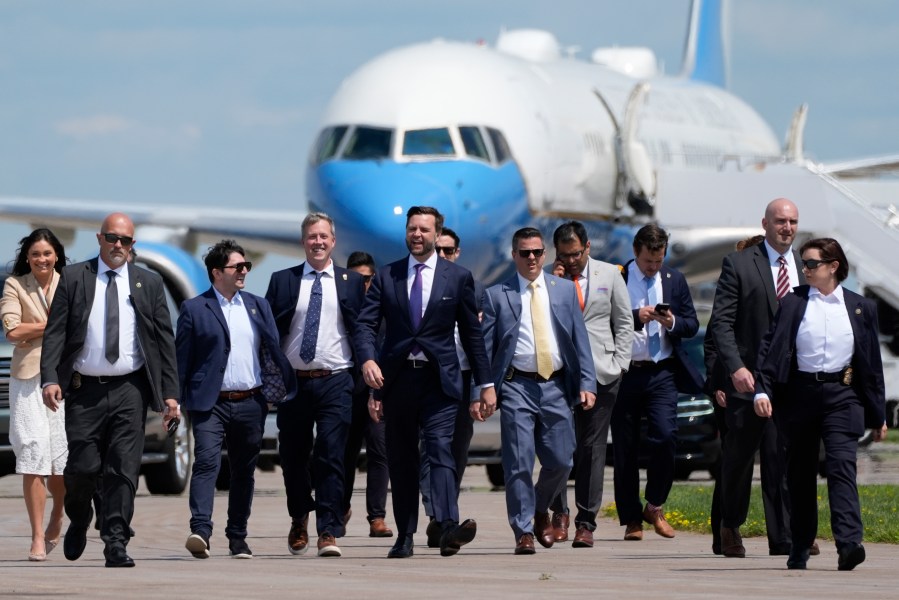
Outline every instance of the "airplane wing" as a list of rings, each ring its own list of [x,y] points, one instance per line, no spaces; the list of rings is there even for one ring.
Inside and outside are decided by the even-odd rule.
[[[879,175],[888,174],[899,175],[899,155],[888,155],[890,156],[877,157],[846,161],[840,163],[826,164],[821,165],[817,168],[821,173],[826,173],[838,178],[847,178],[874,177]]]
[[[34,227],[47,226],[62,238],[73,239],[75,229],[95,229],[109,213],[118,211],[125,212],[134,222],[140,240],[174,243],[191,253],[202,243],[214,243],[225,237],[235,238],[249,250],[258,253],[274,252],[295,256],[300,244],[300,223],[307,213],[303,211],[282,211],[247,209],[226,209],[214,207],[127,204],[71,199],[48,199],[25,197],[0,197],[0,220],[25,223]]]

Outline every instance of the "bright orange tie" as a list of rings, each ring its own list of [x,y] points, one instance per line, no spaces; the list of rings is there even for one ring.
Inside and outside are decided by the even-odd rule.
[[[583,277],[581,275],[577,275],[574,277],[574,281],[576,288],[576,290],[581,311],[583,312],[585,308],[585,301],[582,289],[578,281]]]

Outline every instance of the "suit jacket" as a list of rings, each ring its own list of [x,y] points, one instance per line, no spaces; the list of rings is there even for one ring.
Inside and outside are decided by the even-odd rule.
[[[564,390],[572,406],[580,404],[580,391],[596,391],[596,377],[590,345],[590,340],[571,281],[544,272],[549,298],[553,328],[564,366]],[[505,375],[511,365],[519,336],[522,306],[518,274],[506,281],[488,288],[485,294],[483,324],[486,347],[492,366],[492,378],[500,403]]]
[[[89,317],[95,293],[99,257],[64,267],[52,304],[44,339],[41,361],[41,384],[58,383],[65,394],[71,381],[75,361],[85,341]],[[171,317],[164,291],[164,283],[159,275],[129,263],[130,299],[134,309],[139,347],[144,359],[144,366],[152,391],[150,406],[157,413],[164,409],[163,399],[179,399],[178,377]]]
[[[455,345],[454,332],[457,322],[463,348],[471,364],[473,377],[477,386],[490,381],[490,370],[477,308],[474,279],[468,270],[448,260],[437,260],[430,297],[418,330],[412,328],[407,287],[408,257],[382,267],[373,280],[359,317],[355,351],[361,364],[369,360],[377,360],[385,380],[381,390],[376,390],[377,397],[385,397],[394,383],[414,343],[418,343],[429,361],[437,365],[440,373],[440,384],[445,395],[458,400],[462,399],[462,377]],[[375,342],[382,319],[386,322],[385,337],[380,353],[376,353]]]
[[[32,273],[28,273],[22,276],[12,276],[7,278],[0,303],[0,317],[6,334],[21,323],[35,323],[46,322],[48,315],[48,308],[44,306],[39,293],[40,286]],[[16,344],[13,351],[10,374],[18,379],[29,379],[39,374],[40,370],[41,350],[43,336]],[[52,273],[47,301],[51,303],[60,277],[54,269]]]
[[[742,367],[754,372],[762,338],[772,322],[778,307],[774,281],[766,248],[764,243],[728,255],[724,258],[717,286],[711,318],[707,330],[712,337],[719,354],[719,362],[727,377],[722,381],[723,389],[728,395],[747,400],[752,400],[752,394],[737,393],[729,376]],[[793,250],[794,263],[800,265],[799,251]],[[805,284],[804,273],[799,269],[799,284]]]
[[[852,387],[865,408],[865,428],[879,428],[885,423],[885,389],[880,344],[878,336],[879,329],[876,303],[844,288],[844,300],[854,336],[853,356],[850,364],[853,368]],[[773,392],[778,385],[786,385],[792,375],[798,371],[795,353],[797,333],[808,304],[809,286],[803,285],[794,289],[794,293],[786,295],[780,302],[780,307],[761,345],[756,376],[756,393],[764,393],[789,411],[801,411],[802,407],[796,404],[797,400],[782,393],[775,398]]]
[[[617,266],[590,258],[587,265],[587,279],[589,288],[585,303],[583,315],[589,337],[597,380],[604,385],[608,385],[618,379],[623,371],[628,369],[631,358],[633,334],[633,318],[627,286]]]
[[[662,286],[662,302],[669,304],[675,319],[673,331],[666,331],[673,348],[672,357],[676,360],[675,379],[677,390],[683,393],[701,393],[704,388],[704,379],[682,345],[680,341],[695,336],[699,328],[698,320],[686,280],[681,272],[664,265],[660,270]],[[638,309],[633,310],[634,331],[641,331],[644,325],[637,316]],[[630,261],[624,267],[621,275],[627,283]]]
[[[183,303],[177,324],[176,347],[178,369],[181,385],[181,403],[186,410],[209,411],[215,406],[221,389],[225,370],[231,349],[230,331],[214,289],[210,288],[202,294]],[[240,294],[258,337],[260,362],[263,372],[263,394],[267,400],[277,403],[292,399],[296,393],[296,378],[289,362],[281,351],[277,329],[269,305],[264,299],[241,290]]]

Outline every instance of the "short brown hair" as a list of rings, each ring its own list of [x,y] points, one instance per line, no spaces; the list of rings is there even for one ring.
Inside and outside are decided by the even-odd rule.
[[[437,235],[440,235],[443,229],[444,217],[436,208],[428,206],[411,206],[406,213],[407,219],[406,225],[408,226],[411,217],[417,215],[430,215],[435,217],[435,228]]]
[[[842,282],[848,277],[849,269],[848,259],[840,245],[834,238],[815,238],[809,240],[803,244],[800,250],[800,255],[804,253],[807,249],[819,249],[821,256],[821,260],[827,262],[838,262],[838,266],[834,275],[838,282]]]
[[[640,250],[645,248],[651,252],[656,252],[663,249],[667,254],[668,234],[664,229],[654,224],[647,224],[638,231],[634,238],[633,245],[635,253],[639,254]]]

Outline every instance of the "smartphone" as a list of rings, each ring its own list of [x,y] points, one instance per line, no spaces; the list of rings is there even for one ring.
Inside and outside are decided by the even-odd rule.
[[[176,431],[180,424],[180,418],[173,418],[167,423],[166,429],[168,436],[171,437]]]
[[[655,309],[654,309],[656,313],[662,313],[660,314],[668,313],[670,309],[670,305],[667,303],[658,303],[655,307]]]

